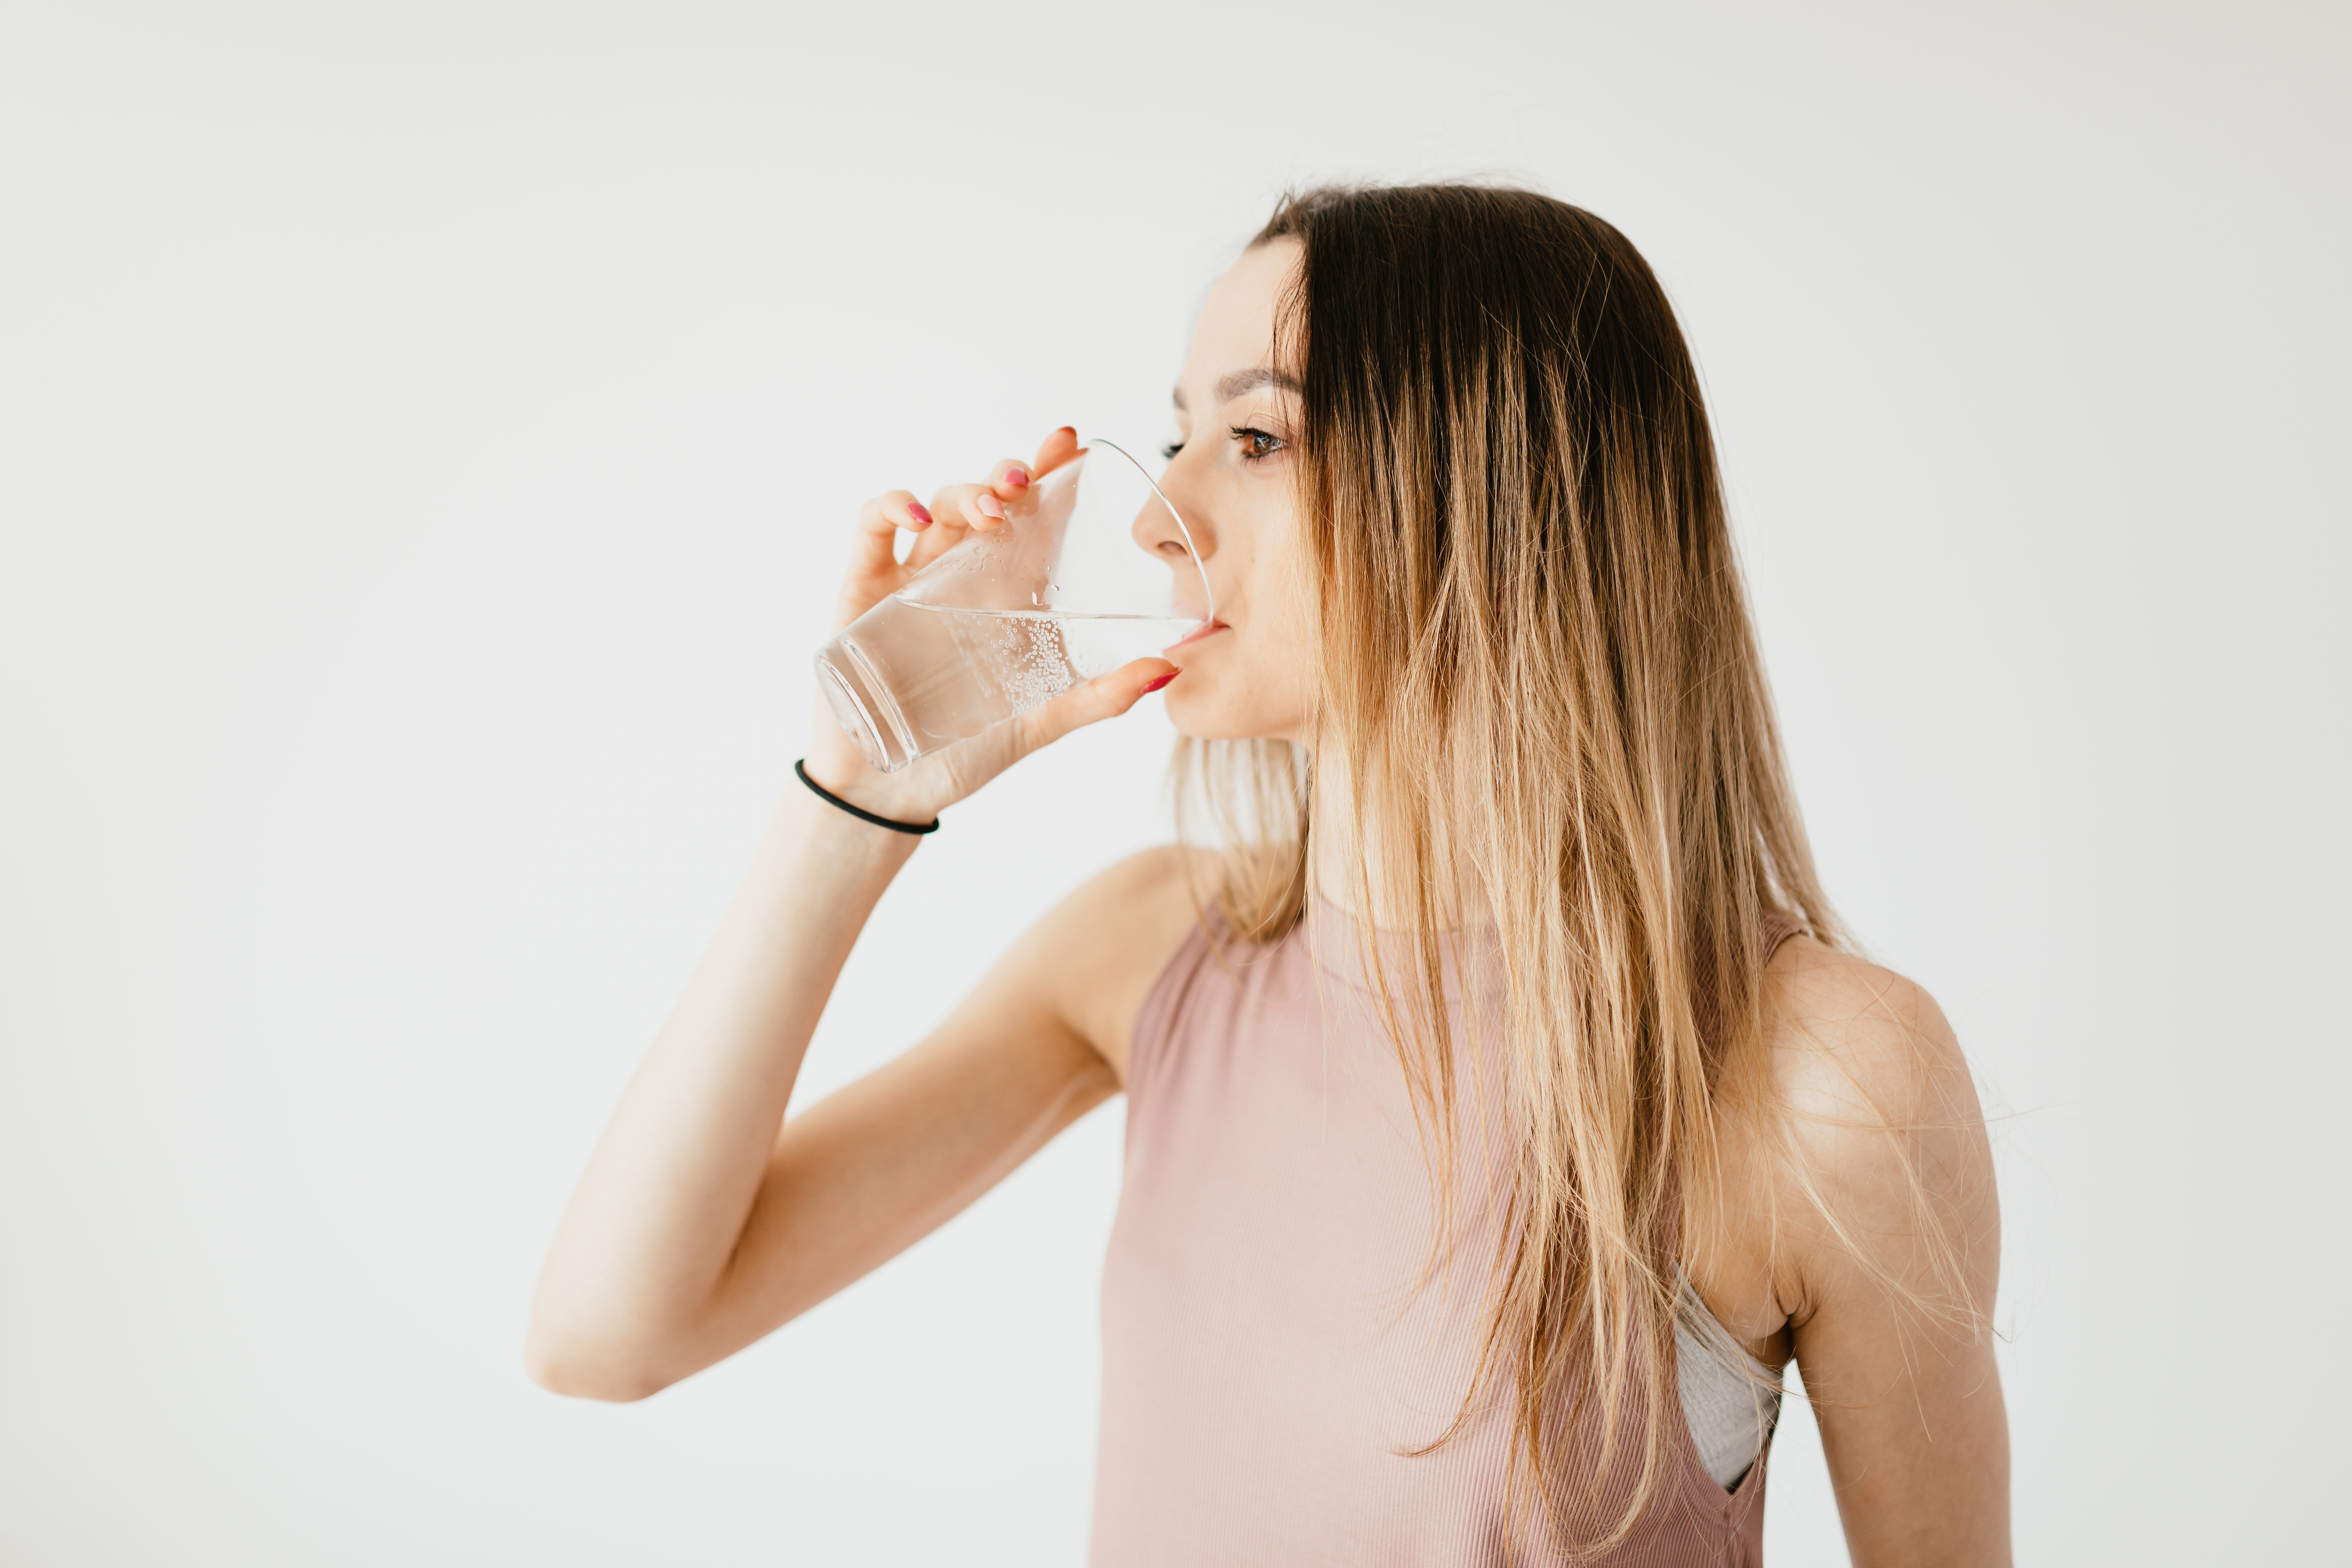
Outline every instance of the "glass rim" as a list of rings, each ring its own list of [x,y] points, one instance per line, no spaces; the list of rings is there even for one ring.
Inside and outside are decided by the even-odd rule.
[[[1213,590],[1196,544],[1180,510],[1167,496],[1148,468],[1124,446],[1107,437],[1081,436],[1079,456],[1082,459],[1097,446],[1115,452],[1133,468],[1175,521],[1200,579],[1207,606],[1207,614],[1201,617],[1201,624],[1211,624],[1217,620]]]

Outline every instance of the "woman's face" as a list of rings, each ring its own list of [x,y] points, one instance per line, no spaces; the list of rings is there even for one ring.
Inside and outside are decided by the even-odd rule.
[[[1292,377],[1274,362],[1276,308],[1301,257],[1298,242],[1284,239],[1247,250],[1217,284],[1202,310],[1173,398],[1179,439],[1160,484],[1187,525],[1216,603],[1213,626],[1166,652],[1181,673],[1166,689],[1167,712],[1179,732],[1200,739],[1304,739],[1309,704],[1310,606],[1305,602],[1306,566],[1295,504],[1297,396]]]

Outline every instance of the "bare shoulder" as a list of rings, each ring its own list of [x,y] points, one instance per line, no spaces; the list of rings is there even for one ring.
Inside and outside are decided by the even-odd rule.
[[[1854,1562],[2007,1563],[2007,1424],[1991,1330],[2000,1265],[2000,1215],[1989,1142],[1967,1061],[1941,1007],[1913,980],[1801,938],[1785,944],[1765,973],[1766,1042],[1771,1076],[1769,1161],[1763,1171],[1770,1289],[1806,1385]]]
[[[1924,988],[1901,974],[1803,935],[1786,942],[1765,974],[1766,1042],[1775,1085],[1789,1108],[1832,1116],[1864,1111],[1876,1122],[1905,1121],[1949,1107],[1942,1103],[1954,1092],[1964,1091],[1972,1112],[1975,1100],[1960,1044],[1937,1002]]]
[[[1144,999],[1198,920],[1195,878],[1206,888],[1204,852],[1171,845],[1140,852],[1109,867],[1073,890],[1024,936],[1008,957],[1006,968],[1049,995],[1061,1020],[1105,1058],[1124,1083],[1132,1026]]]
[[[1907,1281],[1913,1290],[1935,1281],[1938,1297],[1989,1295],[1989,1269],[1997,1266],[1998,1209],[1989,1141],[1973,1080],[1959,1042],[1936,1000],[1916,982],[1867,961],[1801,936],[1787,942],[1766,973],[1766,1044],[1784,1156],[1776,1172],[1782,1221],[1780,1252],[1797,1276],[1783,1279],[1782,1298],[1800,1322],[1830,1294],[1867,1282]]]

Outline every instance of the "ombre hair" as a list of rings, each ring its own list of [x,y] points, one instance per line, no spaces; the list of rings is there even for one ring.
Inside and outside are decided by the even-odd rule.
[[[1497,1100],[1509,1213],[1475,1374],[1440,1447],[1490,1390],[1515,1409],[1519,1451],[1549,1504],[1570,1422],[1597,1415],[1601,1439],[1591,1497],[1631,1500],[1584,1516],[1588,1547],[1623,1541],[1658,1495],[1671,1463],[1676,1254],[1701,1244],[1695,1217],[1717,1211],[1720,1111],[1764,1085],[1763,932],[1771,915],[1837,944],[1788,778],[1732,542],[1699,378],[1664,291],[1631,242],[1592,214],[1523,189],[1444,185],[1319,189],[1286,197],[1254,243],[1297,239],[1304,255],[1277,325],[1277,360],[1299,381],[1298,508],[1316,623],[1315,752],[1280,742],[1184,742],[1177,762],[1188,810],[1205,806],[1226,839],[1211,897],[1227,931],[1248,942],[1278,940],[1307,914],[1313,840],[1336,830],[1379,847],[1353,893],[1404,930],[1385,963],[1367,952],[1438,1184],[1436,1258],[1454,1208],[1459,1058],[1476,1055],[1482,1014],[1498,1032],[1509,1081]],[[1492,920],[1500,960],[1496,1004],[1449,1013],[1443,983],[1448,931]],[[1350,822],[1318,820],[1316,776],[1344,769]]]

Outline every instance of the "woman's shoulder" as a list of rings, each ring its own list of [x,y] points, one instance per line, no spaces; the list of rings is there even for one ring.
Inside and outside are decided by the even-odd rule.
[[[1122,945],[1166,946],[1163,961],[1195,924],[1217,868],[1213,852],[1169,843],[1129,856],[1093,876],[1066,895],[1047,919],[1065,926],[1068,939],[1116,942]]]
[[[1969,1067],[1955,1032],[1933,996],[1916,981],[1802,935],[1786,942],[1765,973],[1765,1039],[1771,1089],[1769,1103],[1786,1158],[1772,1163],[1786,1202],[1779,1210],[1799,1231],[1778,1238],[1803,1279],[1790,1282],[1795,1297],[1816,1300],[1832,1279],[1895,1277],[1909,1272],[1920,1237],[1941,1236],[1948,1246],[1998,1224],[1989,1139]]]
[[[1106,1058],[1124,1083],[1133,1026],[1146,996],[1197,925],[1215,867],[1212,852],[1168,844],[1132,855],[1096,875],[1068,894],[1024,940],[1033,968],[1054,988],[1064,1020]]]
[[[1910,1121],[1942,1108],[1957,1089],[1964,1090],[1973,1115],[1974,1097],[1959,1042],[1934,997],[1916,981],[1865,959],[1800,933],[1782,943],[1764,976],[1765,1042],[1773,1086],[1785,1107],[1801,1113],[1870,1112],[1870,1120]]]

